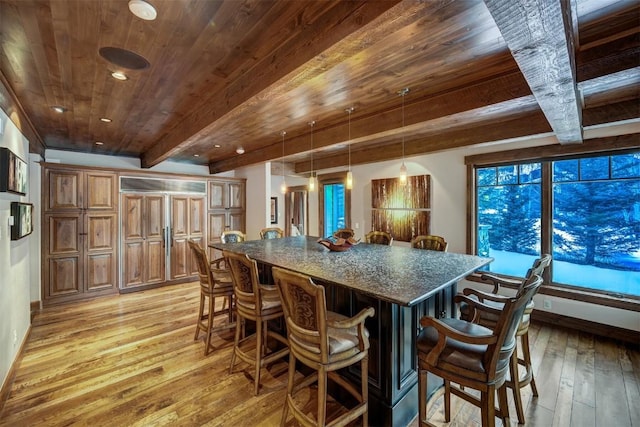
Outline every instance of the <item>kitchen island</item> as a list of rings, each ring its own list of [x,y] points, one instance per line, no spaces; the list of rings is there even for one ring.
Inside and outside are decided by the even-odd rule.
[[[453,302],[459,280],[492,261],[492,259],[462,254],[361,243],[344,252],[331,252],[317,242],[317,237],[300,236],[277,239],[259,240],[225,244],[217,243],[209,245],[216,249],[246,254],[257,262],[268,278],[272,265],[309,275],[315,282],[326,287],[327,309],[351,316],[370,305],[377,311],[375,317],[368,319],[366,326],[370,333],[369,375],[370,425],[393,426],[407,425],[416,415],[418,406],[416,337],[419,329],[419,319],[425,315],[444,317],[455,313]],[[346,369],[343,375],[359,377],[360,373],[357,367]]]

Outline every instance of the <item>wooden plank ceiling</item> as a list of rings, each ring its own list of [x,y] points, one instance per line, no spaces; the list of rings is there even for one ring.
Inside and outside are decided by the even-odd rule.
[[[347,165],[347,147],[350,143],[352,165],[512,138],[554,131],[561,143],[582,141],[583,127],[640,118],[640,3],[634,0],[522,0],[507,2],[492,0],[386,1],[148,0],[157,9],[157,20],[145,21],[130,13],[126,0],[0,0],[0,79],[5,87],[0,93],[0,108],[21,111],[32,151],[41,153],[44,148],[139,157],[146,168],[168,159],[208,165],[212,173],[283,158],[281,131],[285,129],[285,158],[299,174],[309,170],[311,149],[310,120],[316,122],[312,132],[315,169]],[[100,47],[124,48],[145,58],[151,66],[137,71],[120,67],[99,56]],[[127,81],[114,80],[112,71],[125,71]],[[404,119],[398,90],[410,88],[404,99]],[[349,116],[344,110],[353,107],[349,140]],[[65,113],[55,113],[52,106],[63,106]]]

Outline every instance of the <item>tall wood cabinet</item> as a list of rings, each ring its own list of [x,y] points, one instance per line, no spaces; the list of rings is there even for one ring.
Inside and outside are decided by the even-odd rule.
[[[215,243],[220,242],[220,236],[224,230],[239,230],[245,233],[246,229],[245,198],[246,198],[245,188],[247,182],[243,179],[211,179],[207,181],[208,204],[207,208],[208,238],[208,243]],[[209,255],[210,259],[214,259],[218,256],[213,249],[209,248]]]
[[[197,275],[197,266],[192,258],[187,242],[191,239],[201,244],[205,241],[205,211],[206,201],[205,196],[156,194],[130,194],[126,193],[121,195],[122,211],[121,217],[122,237],[122,289],[128,289],[184,279]]]
[[[118,192],[117,175],[114,171],[64,167],[45,165],[43,175],[43,219],[42,223],[43,235],[42,253],[43,271],[43,304],[67,301],[117,292],[117,234]]]

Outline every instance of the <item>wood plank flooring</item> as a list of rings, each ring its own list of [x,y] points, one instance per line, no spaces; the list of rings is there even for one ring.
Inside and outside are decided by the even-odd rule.
[[[261,394],[253,397],[250,369],[240,361],[231,375],[228,371],[233,337],[230,331],[213,336],[217,350],[205,357],[203,340],[193,341],[199,293],[197,283],[180,285],[46,308],[35,317],[32,330],[7,401],[0,411],[0,426],[65,426],[69,425],[114,426],[278,426],[280,422],[286,387],[286,359],[263,370]],[[638,347],[573,331],[535,324],[530,329],[533,363],[540,397],[534,400],[528,387],[523,392],[528,426],[640,426],[640,351]],[[453,397],[451,426],[480,426],[479,409]],[[438,426],[445,425],[441,398],[429,410],[430,421]],[[314,408],[315,395],[311,392],[304,398],[311,412]],[[332,402],[330,410],[334,415],[344,410],[338,403]],[[512,424],[516,425],[515,410],[511,401]]]

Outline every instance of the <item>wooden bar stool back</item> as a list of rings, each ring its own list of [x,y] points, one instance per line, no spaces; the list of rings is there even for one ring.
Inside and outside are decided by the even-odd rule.
[[[370,306],[351,318],[326,310],[325,287],[314,284],[310,277],[274,266],[273,277],[283,302],[290,351],[287,396],[280,425],[284,426],[289,410],[297,421],[306,426],[343,426],[362,416],[364,426],[368,426],[368,353],[369,345],[368,332],[364,325],[366,318],[374,316],[375,310]],[[337,417],[328,424],[326,419],[327,389],[328,379],[332,380],[352,395],[358,402],[355,407]],[[317,416],[314,420],[300,407],[295,395],[317,382]],[[360,362],[361,386],[359,391],[348,381],[335,371]],[[296,360],[315,371],[295,384]]]
[[[211,336],[213,332],[230,328],[234,326],[233,321],[233,289],[231,277],[229,271],[220,266],[221,258],[210,264],[206,253],[197,243],[192,240],[188,240],[188,244],[195,259],[198,269],[198,275],[200,283],[200,303],[194,340],[197,340],[201,331],[205,333],[205,345],[204,356],[208,355],[213,348],[211,344]],[[222,325],[214,328],[214,317],[227,313],[228,319],[228,323]],[[223,299],[222,309],[216,310],[216,299]],[[208,310],[205,313],[205,304]]]
[[[284,230],[278,227],[271,227],[267,228],[263,228],[260,232],[260,235],[261,239],[271,239],[280,238],[284,237]]]
[[[411,240],[411,248],[424,249],[447,252],[448,244],[443,237],[434,235],[420,235]]]
[[[505,383],[510,367],[511,355],[515,352],[517,340],[515,334],[524,312],[526,305],[533,297],[542,282],[541,276],[532,276],[513,298],[505,298],[501,309],[490,306],[468,296],[459,294],[455,296],[455,303],[464,302],[475,319],[478,312],[487,312],[497,316],[498,320],[494,328],[490,329],[472,322],[454,318],[437,319],[432,317],[424,317],[419,321],[423,328],[417,339],[419,378],[418,386],[419,398],[419,418],[420,426],[432,425],[426,420],[427,408],[427,371],[444,379],[444,401],[445,421],[450,422],[450,395],[453,394],[481,408],[482,427],[494,427],[496,415],[502,418],[504,427],[510,425]],[[480,399],[464,390],[468,387],[480,391]],[[495,396],[497,390],[498,395],[499,409],[495,409]]]
[[[234,243],[243,242],[246,240],[246,234],[238,230],[227,230],[223,231],[220,237],[222,244],[230,243]]]
[[[384,231],[371,231],[365,235],[365,242],[372,244],[378,244],[391,246],[393,242],[393,237],[388,233]]]
[[[256,261],[243,254],[238,254],[223,250],[223,255],[231,272],[237,317],[234,344],[230,366],[231,374],[237,357],[254,367],[254,394],[257,395],[260,387],[260,374],[261,368],[289,354],[288,341],[281,335],[268,329],[268,321],[282,317],[283,313],[281,301],[277,289],[273,286],[261,284],[258,278],[258,267]],[[273,351],[269,351],[268,340],[269,336],[281,343],[285,347]],[[256,332],[246,337],[245,324],[246,320],[255,321]]]
[[[530,384],[533,396],[537,397],[538,393],[532,367],[528,334],[531,314],[534,308],[533,298],[526,306],[515,336],[520,337],[520,346],[523,358],[519,358],[516,350],[512,356],[510,371],[510,378],[505,384],[512,389],[519,424],[525,424],[524,409],[520,389]],[[535,260],[522,281],[504,278],[491,274],[486,273],[481,275],[481,279],[493,284],[493,290],[489,293],[467,288],[463,290],[464,294],[498,309],[502,307],[505,296],[499,295],[501,286],[519,289],[534,276],[542,276],[552,261],[552,255],[544,254],[543,256]],[[486,312],[477,312],[477,318],[473,318],[471,312],[465,304],[460,304],[461,319],[474,322],[489,328],[494,328],[499,318],[495,314]],[[523,366],[525,370],[524,375],[519,374],[519,365]]]

